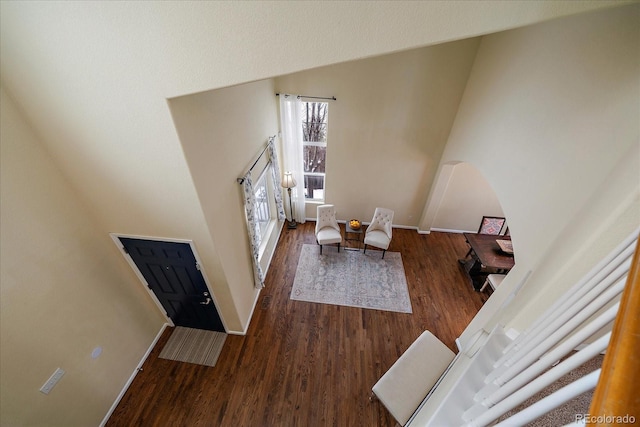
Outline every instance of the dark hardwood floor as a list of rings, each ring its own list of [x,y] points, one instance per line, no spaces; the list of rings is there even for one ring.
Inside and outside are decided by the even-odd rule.
[[[307,222],[294,231],[284,228],[246,336],[229,335],[216,366],[209,367],[158,359],[158,355],[173,329],[166,330],[109,420],[106,426],[392,426],[396,423],[379,401],[369,401],[371,387],[423,330],[428,329],[456,352],[455,340],[489,296],[473,291],[457,260],[467,252],[468,247],[462,235],[436,232],[422,236],[413,230],[395,229],[390,251],[401,252],[414,314],[400,313],[294,301],[289,299],[302,244],[315,244],[314,222]]]

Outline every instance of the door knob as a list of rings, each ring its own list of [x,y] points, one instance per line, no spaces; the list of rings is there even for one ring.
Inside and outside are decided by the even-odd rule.
[[[212,300],[210,300],[212,299],[208,297],[207,296],[206,301],[202,302],[199,303],[202,305],[206,305],[210,304]]]

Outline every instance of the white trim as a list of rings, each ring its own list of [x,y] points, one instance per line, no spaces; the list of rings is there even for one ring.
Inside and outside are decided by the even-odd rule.
[[[443,202],[443,200],[456,165],[461,162],[448,162],[439,166],[428,194],[426,202],[419,222],[419,226],[426,229],[433,230],[432,226]]]
[[[243,330],[237,331],[227,331],[227,334],[234,335],[246,336],[248,331],[249,326],[254,314],[255,308],[257,306],[257,302],[261,293],[262,289],[256,289],[257,291],[255,294],[254,300],[252,304],[252,306],[248,320],[247,324],[246,325]]]
[[[327,141],[304,141],[303,139],[303,146],[305,145],[319,147],[327,147]],[[320,123],[322,122],[318,122],[316,123]],[[323,124],[327,124],[326,122]]]
[[[142,368],[143,365],[165,330],[169,325],[168,323],[164,323],[160,330],[152,342],[129,378],[121,391],[108,411],[100,424],[100,427],[104,427],[112,414],[117,407],[126,392],[132,383],[135,378],[137,374]]]
[[[394,224],[393,223],[392,228],[405,229],[414,230],[419,231],[417,226],[410,226]],[[317,221],[317,218],[313,217],[315,218],[307,218],[308,221],[312,221],[313,222]],[[338,223],[346,224],[347,220],[337,220]],[[370,225],[370,222],[361,222],[362,225]]]
[[[246,336],[248,328],[248,324],[247,323],[247,327],[244,329],[240,331],[232,330],[227,331],[226,333],[229,335]],[[255,302],[257,301],[257,297],[256,296],[256,301],[254,301],[254,308],[255,306]],[[259,290],[257,289],[259,292],[261,290]],[[259,293],[258,291],[258,294],[256,295],[259,295]],[[253,313],[253,308],[252,311]]]
[[[263,236],[261,236],[261,240],[259,250],[259,258],[260,262],[263,255],[269,242],[271,234],[279,221],[275,218],[271,218],[268,225],[266,230]],[[264,273],[266,277],[266,270]]]
[[[431,228],[430,231],[440,232],[455,233],[461,234],[464,233],[477,233],[477,230],[473,231],[467,230],[447,229],[437,228]]]
[[[146,280],[129,254],[125,251],[123,246],[119,239],[120,237],[127,238],[175,243],[187,243],[190,247],[197,264],[201,266],[200,271],[203,277],[204,281],[226,333],[228,333],[228,329],[221,311],[215,297],[215,293],[213,292],[206,274],[204,266],[192,240],[184,239],[168,238],[144,236],[133,235],[114,233],[109,233],[112,239],[129,264],[131,266],[143,285],[158,307],[170,326],[176,326],[168,315],[164,308],[154,293],[150,288]]]
[[[262,231],[262,227],[260,227],[260,241],[259,256],[261,256],[266,246],[265,237],[269,235],[274,226],[274,222],[278,222],[273,212],[275,201],[273,195],[273,191],[272,174],[266,174],[270,169],[268,167],[272,165],[270,161],[260,174],[258,178],[254,181],[255,183],[253,187],[254,197],[255,197],[256,188],[258,187],[263,179],[265,180],[264,185],[267,197],[266,202],[269,220],[264,232]]]
[[[392,224],[392,228],[405,229],[413,230],[418,231],[418,227],[416,226],[398,225],[394,224],[393,226]]]
[[[307,199],[306,201],[305,199],[305,204],[317,205],[330,204],[323,201],[311,199]],[[316,218],[314,216],[313,218],[309,217],[310,218],[304,218],[307,220],[311,220],[315,221]]]
[[[149,287],[146,281],[138,268],[132,258],[128,255],[118,237],[128,237],[130,236],[121,235],[114,233],[109,233],[112,239],[123,256],[132,269],[147,292],[158,308],[160,312],[165,319],[169,326],[175,326],[171,318],[167,316],[167,314],[164,308],[153,291]]]
[[[273,250],[270,255],[268,261],[264,270],[264,273],[265,277],[266,277],[274,255],[275,254],[281,233],[286,220],[282,221],[275,220],[275,222],[273,225],[274,228],[277,227],[277,235],[275,239],[274,240],[275,242]],[[252,312],[253,314],[253,309]]]

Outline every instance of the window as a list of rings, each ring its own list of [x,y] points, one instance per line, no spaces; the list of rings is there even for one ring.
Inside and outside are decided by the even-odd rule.
[[[328,103],[324,102],[302,102],[302,115],[303,147],[304,175],[304,182],[305,196],[306,200],[313,200],[324,201],[325,175],[325,170],[327,139]]]
[[[256,200],[256,218],[258,222],[260,230],[260,241],[262,242],[269,228],[272,217],[272,213],[270,199],[270,195],[268,190],[269,186],[267,181],[268,172],[269,168],[265,168],[265,169],[254,186],[254,192]]]

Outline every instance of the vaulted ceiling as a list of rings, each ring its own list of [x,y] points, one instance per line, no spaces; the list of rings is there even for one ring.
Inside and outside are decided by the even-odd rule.
[[[617,5],[625,2],[539,1],[517,2],[489,1],[461,2],[226,2],[132,1],[116,2],[4,1],[0,3],[1,76],[3,87],[17,103],[73,186],[108,228],[141,232],[174,227],[178,213],[167,211],[167,205],[190,206],[197,198],[167,104],[168,98],[259,80],[311,68],[441,43],[518,27],[581,12]],[[141,227],[127,210],[147,219]]]

